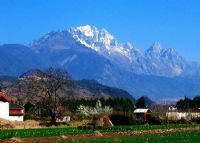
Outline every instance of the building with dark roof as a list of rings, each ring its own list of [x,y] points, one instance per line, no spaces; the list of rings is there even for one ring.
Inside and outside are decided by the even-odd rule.
[[[17,105],[19,104],[10,103],[9,106],[9,120],[14,121],[23,121],[24,119],[24,112],[25,114],[24,110],[25,111],[23,106]]]

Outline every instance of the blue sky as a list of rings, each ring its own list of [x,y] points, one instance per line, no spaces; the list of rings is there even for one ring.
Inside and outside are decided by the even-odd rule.
[[[175,48],[184,56],[191,60],[196,60],[200,61],[200,1],[198,0],[0,0],[0,44],[15,43],[27,44],[33,40],[37,39],[47,32],[54,30],[61,30],[86,24],[93,25],[99,28],[105,28],[117,38],[121,42],[130,41],[138,48],[145,50],[156,41],[160,42],[164,48]]]

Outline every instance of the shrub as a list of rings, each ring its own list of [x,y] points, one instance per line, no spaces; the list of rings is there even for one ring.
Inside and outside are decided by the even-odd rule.
[[[161,119],[160,121],[159,117],[151,116],[148,118],[148,122],[149,124],[160,125],[161,123]]]
[[[24,117],[24,120],[39,120],[39,117],[33,113],[29,112],[27,112]]]
[[[81,121],[85,119],[86,119],[85,115],[79,114],[75,114],[77,115],[72,115],[71,118],[72,121]],[[89,118],[89,116],[86,117]]]
[[[191,121],[196,123],[199,124],[200,124],[200,118],[193,118]]]
[[[126,115],[118,114],[112,114],[111,116],[110,114],[110,119],[114,126],[115,125],[125,125],[138,124],[138,120],[132,116],[130,115],[124,116]]]
[[[182,119],[178,120],[178,123],[181,124],[190,124],[191,122],[191,121],[184,119],[186,118],[180,118]]]

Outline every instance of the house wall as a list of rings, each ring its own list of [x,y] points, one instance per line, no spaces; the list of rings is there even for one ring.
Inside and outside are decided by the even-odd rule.
[[[169,120],[178,120],[183,119],[190,120],[195,118],[199,118],[200,117],[200,113],[198,112],[166,112],[166,115]]]
[[[145,114],[143,113],[135,113],[136,117],[136,118],[141,119],[145,119]]]
[[[4,102],[0,101],[0,118],[8,120],[9,118],[9,103],[8,102]]]
[[[9,120],[12,121],[24,121],[24,116],[9,116]]]

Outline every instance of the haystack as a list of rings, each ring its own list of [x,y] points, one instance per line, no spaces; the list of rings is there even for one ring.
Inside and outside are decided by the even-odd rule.
[[[110,119],[108,115],[97,115],[99,116],[95,116],[93,120],[92,125],[93,125],[97,127],[108,126],[113,126],[113,124]]]

